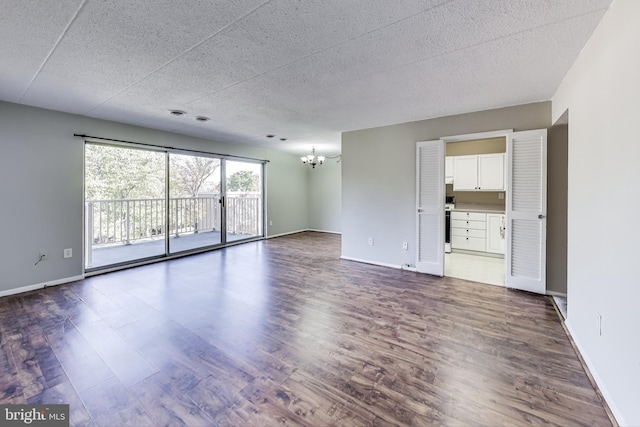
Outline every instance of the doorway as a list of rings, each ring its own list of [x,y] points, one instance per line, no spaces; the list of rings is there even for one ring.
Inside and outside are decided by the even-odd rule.
[[[416,271],[444,277],[445,233],[445,194],[444,187],[447,163],[445,153],[445,143],[500,137],[506,137],[506,154],[495,153],[472,156],[475,162],[460,156],[466,165],[457,172],[464,173],[462,189],[459,184],[454,190],[480,192],[505,190],[505,213],[499,220],[489,220],[489,213],[475,212],[467,208],[451,219],[452,231],[451,235],[452,245],[468,251],[498,251],[504,242],[505,268],[505,286],[541,294],[546,294],[547,161],[547,129],[515,132],[509,130],[441,138],[437,140],[417,142],[417,217],[417,238]],[[492,232],[487,232],[488,224],[505,224]],[[499,167],[502,163],[504,173],[496,173]],[[495,238],[497,232],[504,235],[504,239]],[[454,158],[454,174],[456,169],[456,158]],[[456,227],[461,234],[457,234]]]
[[[548,242],[547,261],[547,293],[553,296],[559,310],[565,319],[568,317],[567,262],[567,247],[568,177],[568,147],[569,125],[569,113],[567,109],[549,130],[548,159],[548,180],[554,184],[548,187],[549,210],[547,227],[548,231],[547,238]]]
[[[506,163],[506,135],[495,137],[446,141],[446,158],[445,167],[450,169],[445,172],[446,209],[451,217],[449,233],[451,237],[449,250],[445,250],[445,276],[500,286],[505,286],[505,249],[506,229],[505,225]]]

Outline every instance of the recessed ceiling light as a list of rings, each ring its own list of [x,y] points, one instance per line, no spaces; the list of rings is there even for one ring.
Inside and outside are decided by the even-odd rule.
[[[270,134],[266,135],[267,138],[272,138],[276,135]]]
[[[286,138],[280,138],[280,141],[285,141],[288,139]]]
[[[170,114],[174,115],[175,116],[181,116],[186,114],[186,112],[181,110],[170,110]]]
[[[197,119],[196,120],[201,122],[205,122],[210,120],[211,119],[205,116],[199,116],[195,118]]]

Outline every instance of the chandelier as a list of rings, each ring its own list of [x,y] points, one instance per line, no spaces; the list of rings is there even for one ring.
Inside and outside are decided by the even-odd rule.
[[[325,160],[325,156],[317,155],[316,154],[315,146],[314,148],[313,146],[312,153],[306,156],[301,157],[301,160],[303,164],[308,164],[312,166],[313,169],[317,166],[315,165],[321,165],[323,164]]]

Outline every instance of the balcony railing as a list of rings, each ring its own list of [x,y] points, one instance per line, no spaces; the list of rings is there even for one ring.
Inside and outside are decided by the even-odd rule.
[[[122,244],[127,245],[143,240],[163,238],[166,232],[165,199],[125,199],[123,200],[91,200],[86,202],[86,211],[87,225],[86,232],[87,246],[91,248],[102,246]],[[168,231],[174,237],[182,234],[221,230],[221,207],[219,195],[207,196],[170,198],[168,209],[169,214]],[[227,194],[226,201],[227,233],[253,236],[262,234],[262,198],[254,193]]]

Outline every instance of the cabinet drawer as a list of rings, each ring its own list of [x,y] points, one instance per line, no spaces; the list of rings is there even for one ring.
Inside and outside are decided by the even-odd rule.
[[[486,230],[486,221],[461,220],[453,219],[451,221],[451,228],[473,229]]]
[[[452,212],[451,213],[451,219],[454,220],[465,220],[482,221],[486,221],[486,214],[484,213],[472,212],[464,212],[454,211]]]
[[[481,238],[485,238],[485,230],[475,229],[452,228],[451,231],[451,235],[454,236],[468,237]]]
[[[451,241],[451,247],[456,249],[460,249],[476,251],[486,251],[486,241],[484,238],[480,238],[457,236],[452,236]]]

